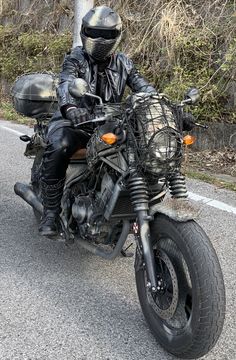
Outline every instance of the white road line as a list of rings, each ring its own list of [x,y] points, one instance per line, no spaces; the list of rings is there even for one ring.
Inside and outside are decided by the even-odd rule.
[[[0,125],[0,128],[2,128],[7,131],[14,133],[20,136],[22,135],[26,135],[18,131],[7,127],[3,125]]]
[[[220,201],[216,200],[206,197],[196,194],[192,192],[188,192],[189,198],[195,201],[200,201],[210,206],[218,209],[224,211],[235,214],[236,216],[236,208]],[[0,125],[0,128],[2,128],[7,131],[17,134],[19,136],[24,135],[24,134],[18,131],[7,127],[2,125]]]
[[[206,197],[196,194],[192,192],[188,192],[189,198],[195,201],[200,201],[212,207],[219,209],[223,211],[228,211],[226,212],[232,213],[236,215],[236,208],[220,201],[216,200]]]

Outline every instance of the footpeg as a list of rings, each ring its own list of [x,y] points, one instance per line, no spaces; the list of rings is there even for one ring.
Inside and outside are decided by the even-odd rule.
[[[21,141],[26,142],[28,142],[32,139],[27,135],[21,135],[20,138]]]

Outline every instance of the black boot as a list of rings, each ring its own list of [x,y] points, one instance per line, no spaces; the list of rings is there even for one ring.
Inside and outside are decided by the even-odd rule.
[[[40,235],[45,236],[56,236],[58,233],[59,215],[61,211],[60,202],[61,204],[61,199],[63,192],[64,183],[65,179],[58,180],[50,180],[50,184],[44,181],[41,181],[42,197],[44,208],[43,215],[39,227],[39,231]]]

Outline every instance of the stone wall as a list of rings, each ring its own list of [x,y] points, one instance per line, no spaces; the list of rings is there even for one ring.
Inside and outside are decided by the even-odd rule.
[[[4,25],[11,24],[25,23],[31,25],[33,29],[37,30],[41,30],[50,28],[52,31],[53,27],[58,33],[63,32],[66,30],[72,30],[74,10],[74,0],[0,0],[0,24]]]
[[[193,150],[222,149],[226,147],[232,148],[236,150],[236,124],[214,123],[210,123],[208,129],[199,128],[195,128],[191,133],[196,136],[196,141],[192,148]]]
[[[233,81],[230,81],[227,88],[227,92],[229,95],[228,102],[228,106],[226,106],[230,109],[231,108],[235,109],[236,112],[236,81],[232,80]]]

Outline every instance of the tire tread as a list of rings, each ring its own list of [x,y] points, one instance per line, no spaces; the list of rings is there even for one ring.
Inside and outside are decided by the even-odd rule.
[[[163,226],[172,227],[183,239],[185,248],[194,268],[197,288],[199,291],[199,316],[198,321],[195,325],[191,343],[186,348],[186,344],[179,344],[178,348],[168,348],[166,344],[157,337],[160,343],[166,350],[179,357],[189,359],[195,359],[204,355],[210,351],[216,343],[221,333],[223,327],[225,312],[225,291],[222,272],[220,266],[216,253],[208,237],[202,228],[195,221],[190,221],[183,223],[177,222],[163,215],[158,215],[151,226],[151,233],[157,234],[162,231]],[[153,327],[149,324],[151,328]]]

